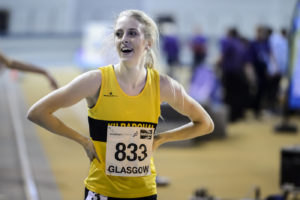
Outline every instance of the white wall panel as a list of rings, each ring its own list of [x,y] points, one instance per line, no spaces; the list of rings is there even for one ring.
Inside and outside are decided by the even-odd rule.
[[[147,11],[151,16],[155,18],[159,15],[167,13],[173,15],[177,19],[179,34],[184,35],[191,33],[195,26],[199,24],[205,33],[214,36],[222,35],[227,27],[231,25],[235,25],[239,28],[241,32],[248,36],[252,36],[256,25],[260,23],[267,23],[277,29],[290,24],[290,20],[296,0],[198,0],[130,0],[126,1],[122,0],[112,0],[108,1],[102,0],[53,0],[49,1],[43,0],[0,0],[0,8],[6,8],[10,9],[10,24],[9,29],[10,33],[65,33],[80,32],[88,20],[113,20],[116,15],[122,10],[127,9],[141,9]]]

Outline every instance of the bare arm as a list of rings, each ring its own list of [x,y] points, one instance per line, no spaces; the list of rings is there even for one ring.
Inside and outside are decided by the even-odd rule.
[[[191,122],[175,129],[160,133],[155,137],[154,144],[154,149],[155,149],[164,143],[174,141],[190,139],[199,136],[207,134],[212,132],[214,128],[214,125],[212,120],[208,114],[198,102],[197,102],[188,95],[180,84],[174,80],[166,76],[161,76],[160,84],[161,88],[161,101],[166,102],[176,110],[180,113],[190,118]]]
[[[100,70],[95,70],[83,74],[79,76],[65,86],[54,91],[49,94],[41,99],[32,106],[29,110],[27,114],[28,119],[40,126],[54,133],[70,139],[82,145],[86,151],[91,161],[95,158],[99,160],[95,151],[92,143],[90,139],[82,135],[66,125],[60,119],[56,117],[53,113],[59,109],[71,106],[78,102],[84,98],[88,99],[93,97],[98,91],[100,86],[101,80],[101,74]]]
[[[58,85],[56,81],[52,75],[47,71],[42,68],[35,66],[31,64],[24,63],[19,61],[10,59],[4,55],[0,52],[0,63],[1,63],[5,64],[3,65],[10,69],[14,69],[22,71],[37,73],[44,75],[48,80],[49,81],[51,86],[53,89],[57,89],[58,87]]]

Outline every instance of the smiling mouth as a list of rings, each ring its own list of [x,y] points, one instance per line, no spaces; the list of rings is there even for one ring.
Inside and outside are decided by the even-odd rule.
[[[121,52],[127,54],[133,52],[133,49],[132,48],[124,47],[125,48],[121,48]]]

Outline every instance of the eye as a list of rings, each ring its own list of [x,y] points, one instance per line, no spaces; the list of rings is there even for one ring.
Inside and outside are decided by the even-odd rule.
[[[138,35],[137,31],[131,30],[133,31],[129,31],[129,35],[131,36],[135,36]]]
[[[121,31],[117,31],[116,30],[115,35],[117,38],[121,38],[123,34],[123,32]]]

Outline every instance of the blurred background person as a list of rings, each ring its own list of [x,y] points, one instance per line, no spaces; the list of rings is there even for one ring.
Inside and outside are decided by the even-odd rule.
[[[252,107],[254,111],[256,117],[258,118],[261,116],[261,112],[263,108],[266,93],[267,83],[267,73],[271,55],[271,51],[267,35],[267,31],[265,27],[261,25],[259,25],[256,29],[256,34],[255,39],[250,42],[248,51],[247,56],[247,67],[252,68],[254,72],[255,76],[255,90],[254,94]]]
[[[229,116],[231,123],[239,119],[243,118],[246,107],[248,89],[244,71],[246,55],[246,51],[245,46],[242,42],[239,34],[236,28],[234,27],[228,30],[226,35],[220,42],[220,57],[217,63],[221,72],[221,78],[223,89],[223,96],[224,102],[229,108]]]
[[[223,100],[222,101],[221,94],[221,84],[217,75],[212,65],[207,62],[206,58],[207,54],[206,53],[201,56],[201,61],[199,60],[194,64],[196,64],[193,68],[191,79],[189,87],[189,94],[196,100],[202,104],[208,107],[212,106],[215,104],[221,104]]]
[[[58,87],[58,85],[54,77],[46,70],[40,67],[35,66],[31,64],[26,63],[12,59],[9,58],[2,53],[0,51],[0,72],[1,70],[1,69],[5,68],[23,71],[26,72],[31,72],[43,75],[44,76],[47,78],[50,84],[53,89],[57,89]]]
[[[271,56],[270,63],[269,61],[268,68],[268,79],[266,95],[266,104],[268,110],[275,114],[279,112],[280,111],[279,100],[280,80],[281,82],[282,77],[286,76],[287,69],[288,65],[288,42],[286,36],[286,31],[287,30],[283,29],[279,32],[271,30],[273,29],[269,27],[268,28],[268,41],[270,46]]]
[[[200,28],[198,27],[197,26],[194,30],[194,32],[190,40],[190,48],[192,52],[193,60],[192,64],[193,70],[194,71],[196,67],[202,63],[205,59],[207,54],[207,40],[208,40],[206,36],[204,36]]]
[[[166,22],[159,26],[161,26],[161,43],[163,55],[165,60],[166,60],[167,68],[168,68],[167,73],[171,77],[176,79],[175,74],[175,69],[176,67],[180,66],[180,62],[179,58],[180,54],[180,41],[178,35],[178,33],[176,33],[176,27],[175,22]]]

